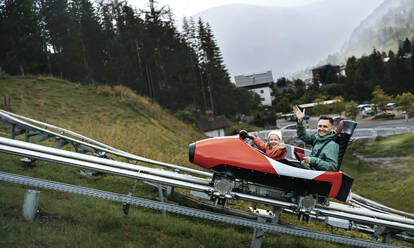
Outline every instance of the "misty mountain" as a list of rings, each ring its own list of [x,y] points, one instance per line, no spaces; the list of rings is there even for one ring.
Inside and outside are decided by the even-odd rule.
[[[360,57],[362,55],[371,53],[374,47],[376,50],[388,52],[390,50],[397,51],[399,46],[398,41],[408,38],[411,40],[414,36],[414,1],[410,0],[387,0],[377,8],[353,31],[348,42],[343,47],[339,55],[336,56],[338,60],[344,60],[344,58],[352,56]]]
[[[325,0],[314,4],[298,7],[290,7],[258,6],[242,4],[235,4],[222,6],[209,9],[192,16],[196,20],[200,17],[211,25],[219,46],[223,55],[224,61],[232,77],[239,74],[245,74],[263,72],[272,69],[275,78],[297,71],[306,67],[314,65],[331,54],[341,49],[344,43],[349,37],[352,31],[377,7],[381,4],[384,0],[366,0],[362,1],[356,0]]]

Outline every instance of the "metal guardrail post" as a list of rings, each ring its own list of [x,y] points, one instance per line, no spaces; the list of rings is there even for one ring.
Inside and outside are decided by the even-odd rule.
[[[250,247],[253,248],[260,248],[262,244],[262,240],[265,232],[264,231],[263,229],[255,228],[254,229],[251,245]],[[266,222],[266,218],[261,216],[258,216],[257,220],[261,223],[265,223]]]
[[[157,184],[158,188],[158,190],[160,202],[165,203],[163,192],[163,189],[161,185],[159,184]],[[162,211],[163,216],[166,216],[166,211],[164,208]]]
[[[124,216],[127,217],[128,217],[129,210],[130,208],[130,204],[125,202],[124,201],[123,206]],[[129,196],[133,197],[134,192],[136,188],[137,180],[138,179],[134,179],[134,183],[129,192],[128,195]]]
[[[278,224],[280,216],[282,209],[274,206],[272,207],[272,211],[274,215],[274,217],[272,219],[271,223],[274,224]]]
[[[174,193],[174,187],[170,186],[167,186],[166,191],[166,196],[167,198],[172,196]]]
[[[172,186],[167,186],[166,191],[165,193],[167,198],[172,196],[174,193],[174,187]],[[178,172],[180,171],[176,169],[169,169],[169,171]]]
[[[23,204],[22,213],[23,216],[26,220],[31,221],[35,218],[37,211],[38,207],[38,203],[40,192],[41,191],[32,190],[28,189],[30,190],[27,190],[25,195]]]

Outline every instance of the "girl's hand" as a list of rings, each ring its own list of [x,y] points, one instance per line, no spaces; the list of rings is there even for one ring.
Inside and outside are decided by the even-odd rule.
[[[279,147],[282,149],[286,149],[286,144],[282,143],[279,143]]]

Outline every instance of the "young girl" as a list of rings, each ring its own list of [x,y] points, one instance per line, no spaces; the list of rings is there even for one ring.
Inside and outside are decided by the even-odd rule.
[[[257,147],[264,152],[269,157],[273,159],[278,160],[284,159],[287,154],[287,151],[286,146],[283,142],[279,136],[280,132],[275,131],[271,131],[268,135],[268,139],[267,143],[265,143],[258,137],[254,137],[254,142]]]

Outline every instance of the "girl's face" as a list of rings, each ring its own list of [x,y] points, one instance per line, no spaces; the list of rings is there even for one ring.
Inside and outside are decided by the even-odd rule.
[[[280,143],[280,139],[278,135],[273,134],[269,136],[268,143],[271,147],[273,147],[279,144]]]

